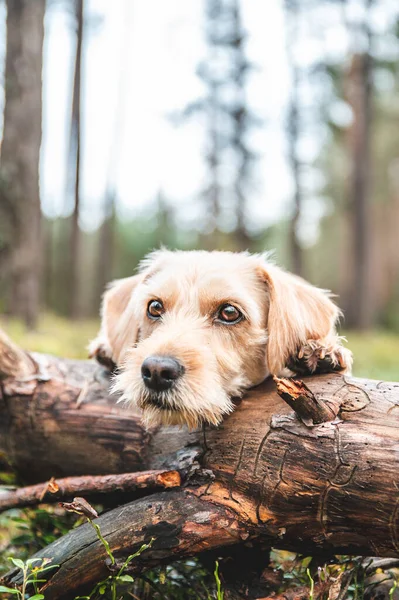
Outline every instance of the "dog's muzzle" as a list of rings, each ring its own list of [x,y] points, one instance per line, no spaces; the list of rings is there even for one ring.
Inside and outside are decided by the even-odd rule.
[[[184,368],[179,361],[172,357],[157,355],[146,358],[142,364],[141,371],[142,378],[146,387],[151,390],[157,392],[162,392],[171,389],[175,383],[184,373]]]

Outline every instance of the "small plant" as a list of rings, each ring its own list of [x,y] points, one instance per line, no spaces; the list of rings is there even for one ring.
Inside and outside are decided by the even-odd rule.
[[[218,561],[215,561],[215,566],[214,575],[216,586],[216,600],[224,600],[224,592],[222,589],[221,581],[219,575],[219,565]],[[211,598],[208,594],[208,600]]]
[[[39,578],[42,574],[50,569],[57,567],[59,565],[50,565],[51,560],[38,558],[29,559],[25,562],[17,558],[9,558],[10,561],[18,568],[22,571],[23,581],[20,589],[12,588],[0,585],[0,592],[16,596],[22,600],[26,600],[26,590],[29,585],[33,585],[34,592],[34,596],[28,596],[29,600],[42,600],[46,597],[38,591],[38,584],[46,581],[45,579]],[[36,563],[40,563],[36,566],[32,566]]]
[[[393,584],[389,592],[389,596],[390,600],[393,598],[393,595],[395,591],[398,586],[398,581],[399,580],[395,579]]]
[[[310,583],[309,600],[313,600],[314,596],[314,580],[311,575],[309,568],[307,568],[306,571],[306,573],[308,577]]]
[[[130,562],[141,554],[152,545],[154,538],[152,538],[148,544],[143,544],[135,553],[128,556],[116,574],[111,574],[105,579],[97,583],[89,595],[76,597],[75,600],[90,600],[98,593],[103,596],[107,590],[111,590],[111,600],[117,600],[117,588],[118,584],[133,583],[134,581],[133,577],[124,573]],[[112,565],[116,564],[115,558],[111,551],[108,543],[102,535],[99,526],[88,519],[88,521],[92,526],[96,532],[98,538],[104,547],[110,559]],[[37,597],[35,600],[39,600]]]
[[[148,544],[144,544],[134,553],[128,556],[120,568],[116,573],[111,574],[105,579],[97,583],[89,595],[76,597],[75,600],[90,600],[98,593],[103,596],[109,590],[111,593],[111,600],[117,600],[117,588],[119,584],[133,583],[134,579],[129,575],[124,574],[125,570],[133,559],[141,555],[146,549],[150,548],[154,540],[152,537]],[[60,503],[62,507],[71,512],[84,516],[87,520],[88,524],[94,529],[97,537],[103,546],[109,558],[111,565],[115,568],[116,561],[108,542],[103,536],[99,525],[92,520],[98,517],[96,510],[83,498],[77,497],[70,503]],[[39,600],[37,597],[35,600]]]

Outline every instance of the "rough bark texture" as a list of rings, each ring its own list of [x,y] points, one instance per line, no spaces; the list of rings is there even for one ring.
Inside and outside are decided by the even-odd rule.
[[[7,0],[7,38],[5,80],[4,130],[1,151],[0,176],[0,222],[5,225],[3,233],[9,248],[9,256],[11,291],[8,308],[9,312],[24,319],[28,326],[34,326],[39,308],[39,286],[41,258],[41,220],[39,186],[39,168],[41,136],[42,91],[41,87],[42,69],[42,50],[44,35],[45,0]]]
[[[119,560],[154,536],[154,546],[133,563],[136,569],[211,549],[222,552],[224,546],[256,544],[279,547],[310,554],[322,552],[399,557],[399,505],[396,476],[399,464],[399,384],[347,378],[334,374],[306,378],[306,387],[319,406],[340,406],[333,420],[314,425],[303,423],[277,393],[275,383],[270,380],[249,392],[220,427],[191,432],[176,427],[144,433],[138,417],[111,406],[114,399],[107,397],[108,382],[101,370],[90,363],[35,357],[36,362],[41,365],[42,379],[23,384],[12,378],[2,380],[0,412],[0,448],[22,476],[44,480],[60,471],[71,473],[99,473],[146,469],[178,469],[184,477],[184,488],[145,497],[100,516],[97,522]],[[60,566],[49,574],[50,579],[45,587],[46,599],[72,597],[77,590],[91,585],[107,573],[104,550],[89,526],[82,526],[39,553]],[[18,581],[15,572],[6,580]],[[62,595],[72,585],[73,594]],[[33,447],[34,455],[26,468]]]

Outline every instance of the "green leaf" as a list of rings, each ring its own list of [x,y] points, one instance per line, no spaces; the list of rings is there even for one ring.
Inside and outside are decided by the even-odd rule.
[[[25,567],[24,563],[22,560],[10,557],[9,559],[14,565],[23,570]]]
[[[117,580],[124,582],[134,582],[134,578],[128,575],[122,575],[116,578],[119,579]]]
[[[42,558],[31,558],[33,559],[28,559],[26,562],[26,563],[30,568],[34,563],[38,563],[42,564],[43,560]]]
[[[0,592],[2,592],[12,594],[19,594],[19,592],[18,590],[13,588],[9,588],[5,586],[0,585]]]
[[[29,600],[42,600],[46,597],[42,594],[35,594],[35,595],[30,597]]]
[[[15,523],[22,524],[26,525],[27,523],[26,519],[21,518],[17,517],[11,517],[13,518],[9,519]]]
[[[106,586],[101,586],[99,589],[99,593],[100,595],[104,595],[106,591]]]

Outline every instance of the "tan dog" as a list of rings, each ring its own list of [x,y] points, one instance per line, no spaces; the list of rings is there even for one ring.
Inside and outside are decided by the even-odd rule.
[[[245,390],[260,383],[271,374],[282,375],[288,366],[300,372],[315,372],[327,364],[329,370],[349,370],[351,366],[351,353],[343,347],[335,329],[340,312],[327,293],[267,262],[267,256],[242,253],[194,251],[190,252],[161,250],[152,253],[142,262],[137,275],[114,282],[104,296],[102,312],[102,325],[99,335],[91,344],[91,353],[101,362],[111,361],[118,366],[114,389],[121,392],[124,399],[141,407],[146,424],[187,424],[193,428],[202,422],[217,424],[233,409],[232,398],[241,396]]]

